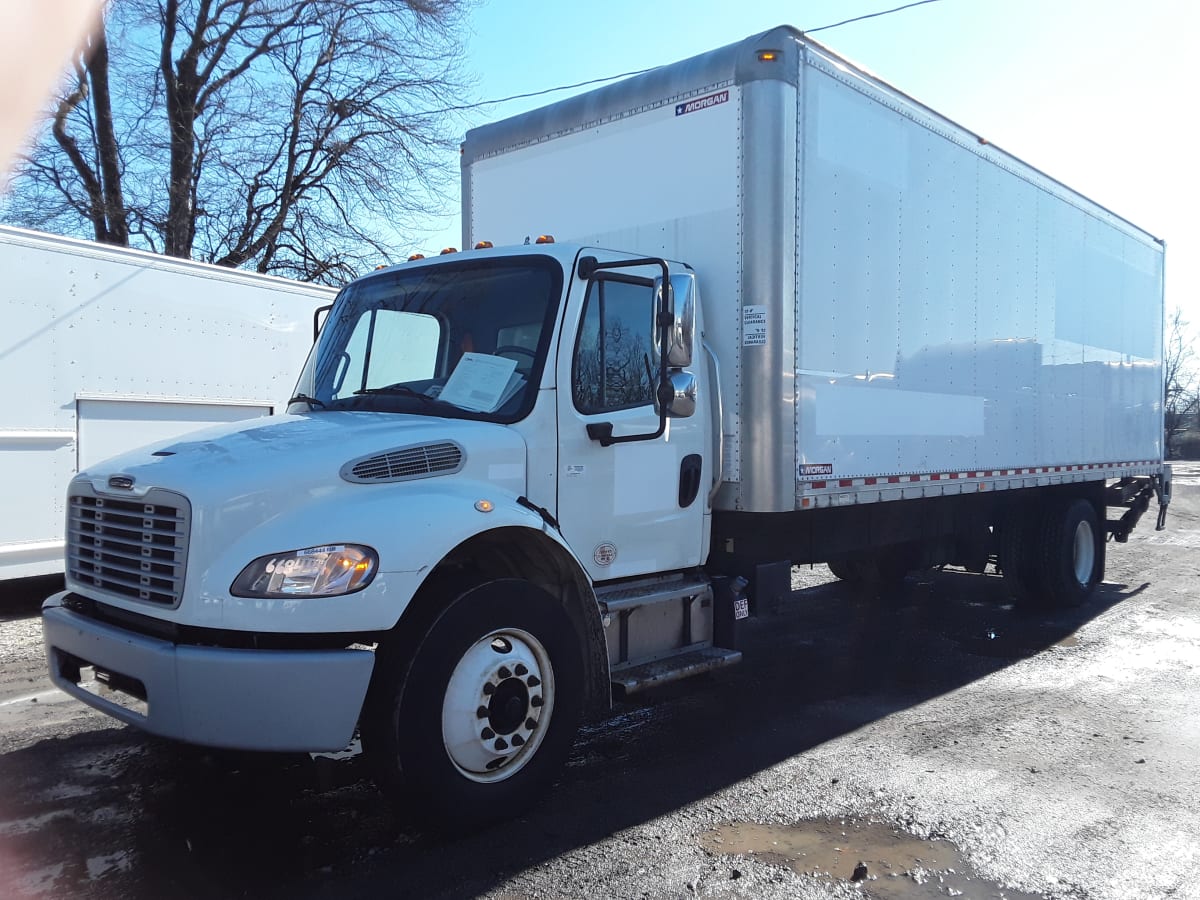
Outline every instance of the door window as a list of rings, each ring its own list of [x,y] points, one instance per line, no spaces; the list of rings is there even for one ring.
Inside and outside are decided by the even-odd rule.
[[[574,404],[579,411],[586,414],[606,412],[651,404],[654,400],[654,372],[657,368],[653,348],[654,295],[652,282],[642,279],[607,276],[593,281],[589,287],[573,362],[572,376]]]

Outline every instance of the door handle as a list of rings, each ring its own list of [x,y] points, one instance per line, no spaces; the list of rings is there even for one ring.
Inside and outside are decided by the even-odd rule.
[[[680,471],[678,500],[680,508],[686,508],[692,504],[698,494],[701,481],[702,465],[702,456],[698,454],[687,454],[681,462]]]

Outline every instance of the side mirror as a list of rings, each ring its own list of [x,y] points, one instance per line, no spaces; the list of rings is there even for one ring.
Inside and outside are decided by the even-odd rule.
[[[696,298],[695,277],[692,273],[671,274],[670,300],[667,311],[672,312],[673,322],[668,337],[668,366],[674,368],[688,367],[692,364]],[[661,303],[663,279],[659,276],[655,281],[656,306]],[[662,334],[655,316],[654,344],[656,348],[661,346]]]
[[[695,375],[689,372],[672,372],[669,377],[670,384],[673,394],[666,407],[665,412],[666,416],[672,418],[686,418],[692,416],[696,409],[696,387],[697,381]],[[656,412],[662,413],[658,399],[656,397],[655,406]]]

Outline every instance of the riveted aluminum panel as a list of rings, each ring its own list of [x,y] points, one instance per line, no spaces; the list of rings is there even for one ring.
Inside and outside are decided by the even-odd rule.
[[[800,489],[826,478],[848,478],[1161,458],[1160,389],[1161,246],[1122,220],[887,88],[813,51],[804,80],[801,272],[798,429]]]
[[[722,364],[724,477],[713,508],[766,512],[797,508],[815,480],[1161,459],[1162,246],[1152,236],[792,29],[782,28],[468,134],[462,157],[472,239],[515,240],[546,231],[604,246],[684,260],[694,266],[701,284],[706,339]],[[761,49],[782,49],[776,69],[760,63]]]

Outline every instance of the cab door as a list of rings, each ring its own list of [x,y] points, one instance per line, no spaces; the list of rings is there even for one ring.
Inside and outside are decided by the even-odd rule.
[[[711,471],[708,406],[701,400],[688,418],[668,418],[661,436],[603,446],[588,430],[618,437],[654,434],[661,422],[655,403],[660,352],[653,339],[657,303],[654,277],[662,272],[658,266],[645,265],[632,268],[600,269],[584,280],[575,272],[558,354],[557,391],[559,437],[558,516],[563,535],[597,581],[693,567],[702,563]],[[692,373],[699,391],[704,389],[702,359],[693,351],[691,364],[671,371]]]

